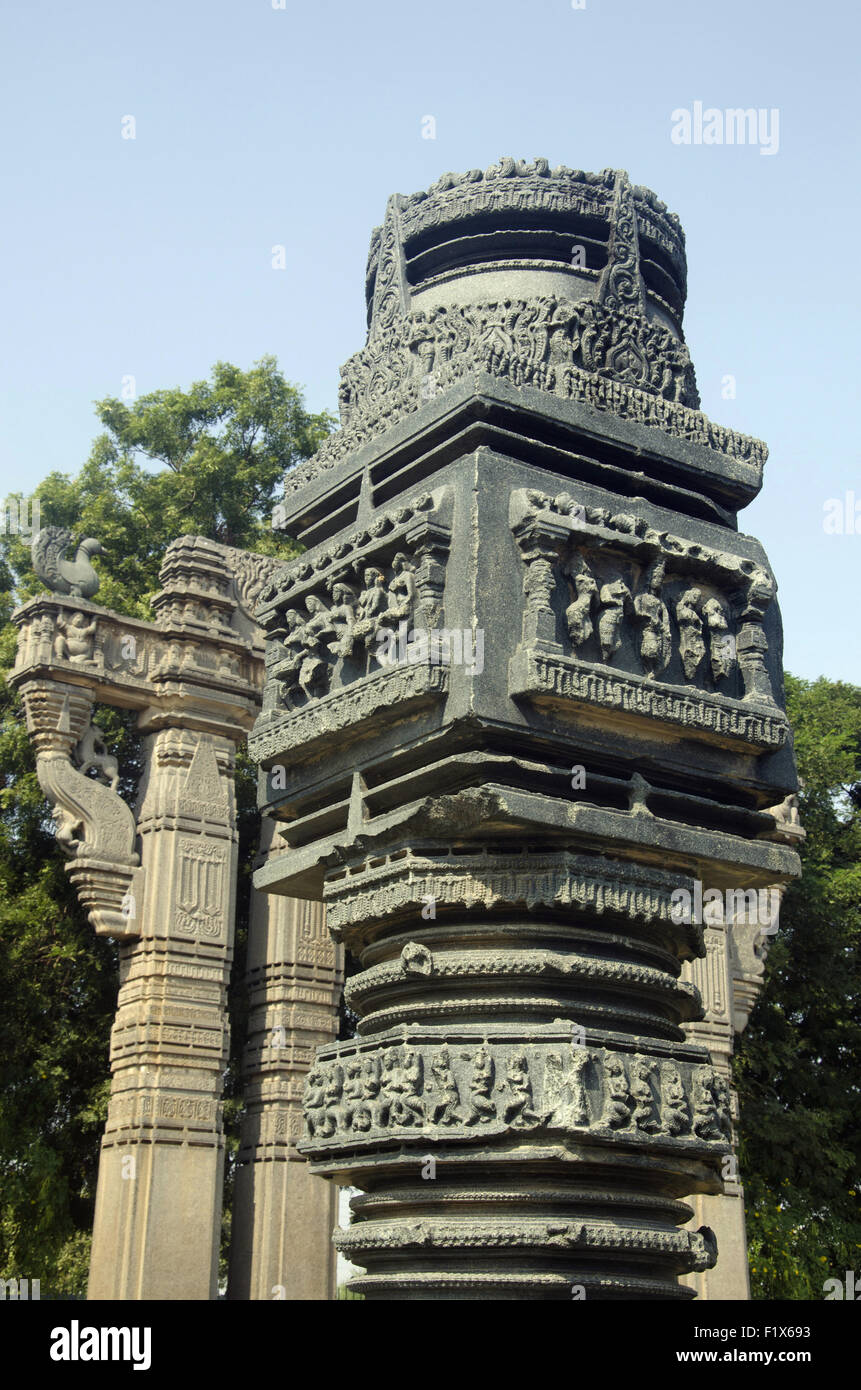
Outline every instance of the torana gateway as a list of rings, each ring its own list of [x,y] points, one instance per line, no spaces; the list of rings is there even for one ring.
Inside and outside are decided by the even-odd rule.
[[[784,886],[799,872],[795,766],[784,708],[776,585],[761,545],[737,529],[737,514],[760,490],[766,447],[703,416],[681,325],[687,283],[682,226],[657,198],[616,170],[596,174],[505,159],[486,171],[444,175],[427,193],[392,197],[372,241],[367,274],[368,342],[342,369],[340,430],[288,477],[276,522],[306,549],[287,566],[186,536],[169,547],[155,624],[130,623],[89,602],[90,547],[74,564],[59,558],[69,536],[42,533],[39,570],[55,592],[24,605],[17,673],[72,876],[97,928],[124,940],[111,1105],[100,1172],[91,1297],[213,1297],[220,1204],[220,1094],[236,861],[231,775],[237,741],[260,762],[264,836],[251,934],[247,1109],[233,1223],[230,1297],[329,1297],[333,1188],[359,1189],[336,1244],[361,1271],[352,1286],[371,1299],[746,1298],[745,1241],[728,1061],[754,1000]],[[115,773],[89,722],[94,699],[139,708],[147,765],[135,816],[117,797]],[[346,990],[360,1029],[350,1041],[332,1042],[343,945],[360,963]],[[145,1182],[124,1182],[128,1160],[143,1166]]]

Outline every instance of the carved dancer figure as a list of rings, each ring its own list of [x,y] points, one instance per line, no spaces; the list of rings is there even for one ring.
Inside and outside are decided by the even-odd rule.
[[[353,1128],[363,1128],[355,1123],[358,1117],[362,1094],[361,1059],[353,1058],[347,1063],[346,1072],[346,1077],[343,1090],[343,1104],[341,1108],[341,1126],[346,1130]]]
[[[490,305],[486,328],[476,346],[476,354],[490,375],[504,375],[507,371],[512,358],[513,346],[509,332],[507,332],[509,315],[503,315],[502,306]]]
[[[661,1126],[655,1099],[651,1085],[652,1068],[645,1059],[636,1058],[633,1063],[631,1077],[631,1093],[634,1103],[633,1120],[637,1127],[648,1133],[654,1133],[660,1131]]]
[[[540,1118],[531,1108],[533,1102],[532,1089],[527,1060],[524,1054],[514,1054],[510,1060],[506,1073],[506,1083],[511,1096],[504,1104],[503,1118],[505,1123],[517,1128],[528,1128],[540,1123]]]
[[[603,1117],[604,1122],[615,1128],[620,1128],[629,1124],[631,1099],[628,1080],[623,1063],[618,1057],[610,1057],[605,1063],[606,1096]]]
[[[95,619],[88,623],[83,612],[75,612],[69,620],[59,614],[57,620],[57,629],[54,642],[54,654],[56,658],[82,664],[90,662],[93,658],[97,623]]]
[[[388,1111],[379,1102],[381,1083],[378,1059],[373,1055],[361,1061],[361,1095],[353,1117],[353,1129],[364,1133],[373,1128],[384,1128],[388,1117]]]
[[[513,351],[509,374],[514,385],[529,384],[535,366],[531,360],[534,344],[530,335],[530,330],[539,313],[539,305],[535,302],[524,304],[514,315],[512,327]]]
[[[659,559],[652,564],[647,574],[645,591],[637,595],[634,601],[634,609],[643,630],[640,641],[640,654],[647,678],[652,679],[666,668],[672,656],[672,643],[669,613],[666,604],[660,596],[665,574],[665,562]]]
[[[703,1139],[712,1140],[723,1137],[722,1125],[714,1092],[714,1077],[705,1069],[699,1068],[694,1071],[692,1087],[693,1095],[693,1132]]]
[[[697,588],[692,588],[685,591],[676,605],[676,617],[680,632],[679,651],[686,679],[693,681],[706,653],[705,643],[703,639],[703,623],[700,611],[703,593]]]
[[[423,1059],[420,1053],[413,1049],[407,1049],[404,1056],[402,1097],[401,1102],[404,1114],[411,1116],[407,1123],[417,1123],[420,1127],[424,1122],[424,1108],[422,1099],[423,1085]]]
[[[623,619],[631,604],[630,590],[620,578],[601,587],[599,598],[602,606],[598,623],[599,636],[603,662],[609,662],[621,645],[621,635]]]
[[[431,1123],[448,1125],[460,1123],[462,1118],[457,1108],[460,1102],[458,1087],[451,1065],[448,1047],[444,1046],[431,1064],[432,1088],[441,1098],[431,1103],[428,1113],[428,1118]]]
[[[573,355],[579,345],[579,336],[577,329],[579,322],[576,312],[572,305],[560,301],[552,310],[549,323],[550,341],[549,352],[548,389],[560,391],[563,396],[569,395],[573,373]]]
[[[421,1124],[424,1118],[421,1096],[423,1071],[421,1055],[408,1048],[403,1055],[396,1048],[394,1062],[388,1073],[388,1091],[391,1098],[390,1118],[392,1124],[407,1127],[417,1122]]]
[[[313,1068],[307,1074],[305,1083],[303,1107],[305,1113],[306,1125],[309,1137],[322,1137],[322,1126],[324,1118],[324,1108],[326,1096],[324,1075],[321,1069]]]
[[[410,331],[407,345],[411,351],[415,353],[418,360],[420,376],[426,379],[433,373],[436,350],[436,337],[433,326],[426,318],[422,311],[417,311],[411,316]]]
[[[494,1062],[486,1046],[481,1046],[473,1059],[472,1072],[469,1085],[470,1094],[468,1111],[465,1124],[471,1125],[477,1122],[488,1123],[497,1118],[496,1106],[491,1098],[494,1076]]]
[[[729,633],[729,624],[727,611],[720,599],[714,596],[709,598],[702,604],[702,615],[708,627],[711,671],[715,682],[729,675],[735,663],[734,642]]]
[[[404,1096],[407,1090],[407,1084],[403,1057],[400,1049],[392,1049],[385,1059],[386,1090],[390,1100],[390,1121],[392,1125],[409,1126],[413,1121],[413,1116],[404,1102]]]
[[[273,643],[271,651],[267,649],[266,659],[273,677],[278,683],[278,696],[279,704],[289,709],[294,708],[301,693],[298,682],[299,674],[305,654],[304,641],[301,635],[301,630],[304,626],[304,619],[296,609],[290,609],[283,615],[288,632],[283,640]]]
[[[688,1132],[690,1128],[690,1116],[687,1100],[678,1068],[673,1063],[666,1063],[662,1072],[661,1083],[661,1095],[665,1126],[668,1133],[673,1136]]]
[[[575,648],[582,646],[593,634],[593,621],[592,616],[598,592],[598,586],[587,564],[580,554],[576,553],[562,571],[573,584],[576,595],[575,599],[566,609],[566,623],[570,639]]]
[[[324,1092],[324,1108],[319,1126],[316,1131],[319,1137],[329,1137],[336,1133],[340,1114],[343,1085],[343,1068],[337,1064],[333,1064],[328,1069],[325,1081]]]
[[[381,1087],[381,1095],[379,1113],[383,1124],[387,1125],[394,1121],[393,1112],[394,1106],[399,1103],[401,1086],[400,1067],[400,1054],[398,1048],[389,1048],[384,1054],[382,1060]]]

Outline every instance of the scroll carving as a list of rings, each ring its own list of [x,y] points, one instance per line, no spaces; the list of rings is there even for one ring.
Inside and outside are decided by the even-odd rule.
[[[53,805],[58,842],[69,858],[67,871],[97,933],[127,940],[139,934],[140,875],[139,858],[135,850],[136,829],[133,813],[117,792],[118,772],[116,760],[110,756],[90,719],[92,704],[82,693],[49,683],[29,682],[21,688],[28,726],[36,745],[38,782]]]

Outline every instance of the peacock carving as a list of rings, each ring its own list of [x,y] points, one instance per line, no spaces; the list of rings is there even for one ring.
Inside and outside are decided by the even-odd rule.
[[[34,538],[32,545],[32,562],[35,572],[47,585],[51,591],[85,599],[90,598],[98,591],[99,577],[90,560],[91,555],[103,553],[100,542],[93,538],[86,538],[78,545],[74,560],[64,558],[72,542],[72,533],[66,528],[50,526],[40,530]]]

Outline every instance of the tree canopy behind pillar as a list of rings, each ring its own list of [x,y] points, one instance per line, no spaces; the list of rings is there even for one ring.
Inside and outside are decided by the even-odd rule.
[[[8,618],[19,602],[45,587],[31,570],[28,537],[6,535],[0,543],[0,992],[0,1057],[0,1277],[40,1278],[43,1291],[84,1294],[100,1137],[107,1111],[109,1034],[117,992],[115,943],[96,936],[67,881],[18,698],[6,685],[5,673],[14,661],[16,630]],[[150,620],[149,598],[159,589],[158,574],[167,545],[180,534],[197,534],[238,547],[289,556],[293,549],[271,530],[271,514],[285,471],[313,453],[334,422],[329,414],[307,412],[300,389],[284,380],[273,357],[265,357],[246,372],[226,362],[189,388],[156,391],[131,402],[108,398],[95,404],[103,428],[84,466],[75,475],[53,473],[37,487],[42,525],[68,526],[77,540],[95,535],[102,543],[98,605]],[[133,800],[139,770],[132,716],[101,708],[96,716],[120,762],[123,794]],[[237,773],[241,865],[240,903],[247,902],[251,853],[257,825],[254,770],[240,757]],[[242,1028],[235,1028],[226,1114],[235,1106],[235,1061]]]
[[[752,1290],[756,1298],[822,1299],[824,1281],[861,1268],[861,857],[861,688],[823,678],[811,683],[787,676],[786,692],[801,777],[800,812],[808,837],[802,848],[803,877],[788,889],[767,961],[764,987],[736,1053],[735,1076],[741,1107],[741,1174],[745,1189]]]

